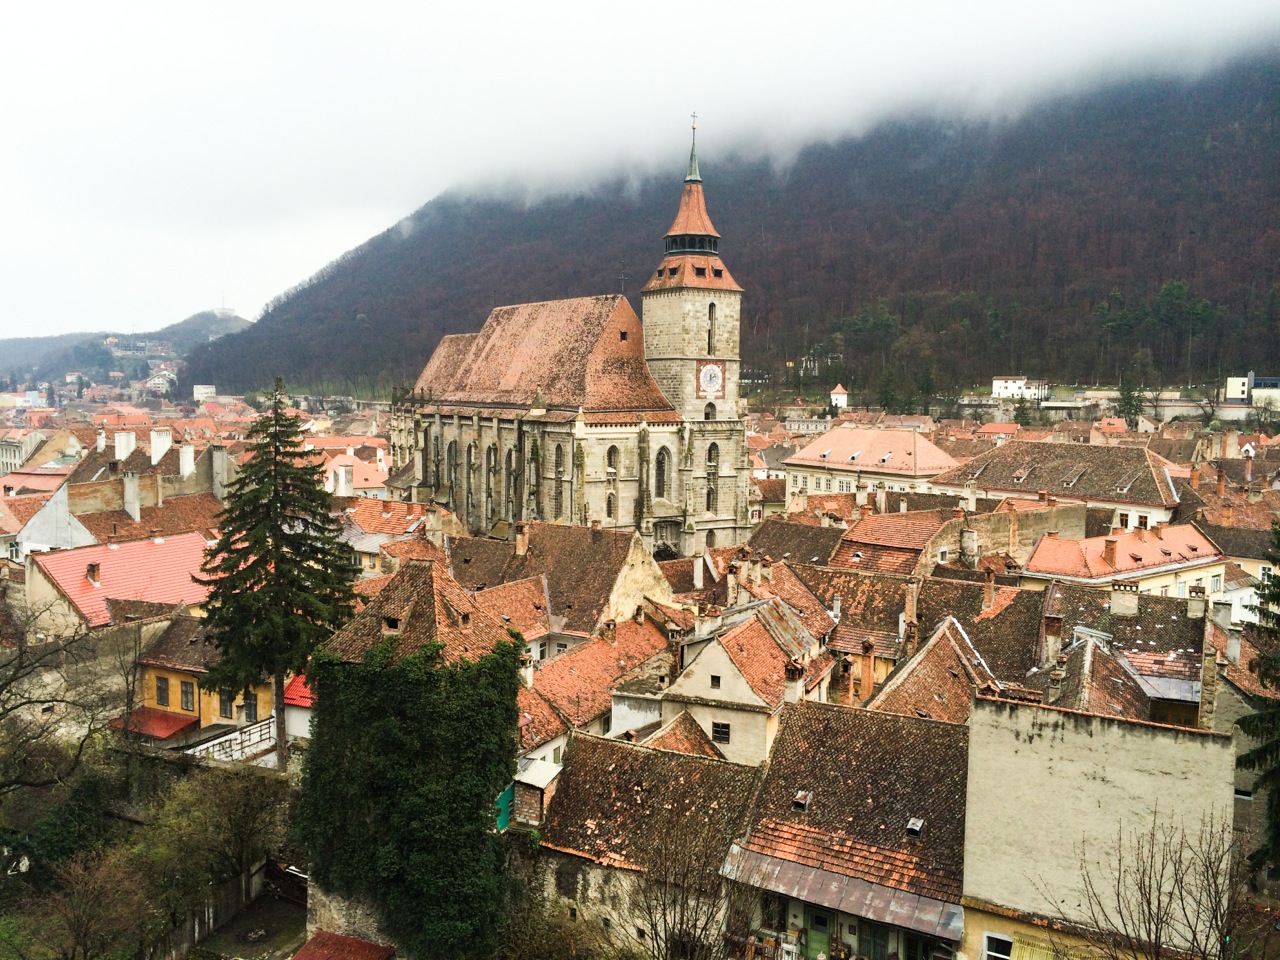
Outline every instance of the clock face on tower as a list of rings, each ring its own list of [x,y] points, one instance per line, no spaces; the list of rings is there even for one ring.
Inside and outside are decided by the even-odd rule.
[[[725,395],[725,366],[723,361],[699,361],[697,369],[697,387],[696,396],[700,399],[723,399]]]

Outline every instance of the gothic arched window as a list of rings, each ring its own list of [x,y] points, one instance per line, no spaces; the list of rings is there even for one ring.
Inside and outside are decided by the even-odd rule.
[[[616,499],[613,494],[609,494],[606,499],[606,518],[611,520],[615,518],[616,514]]]
[[[717,443],[713,442],[707,447],[706,462],[706,472],[710,478],[719,475],[719,449]]]
[[[663,498],[667,497],[667,481],[669,454],[665,447],[658,451],[655,463],[654,478],[654,495]]]
[[[563,493],[564,455],[562,446],[557,444],[555,448],[554,460],[555,478],[554,503],[554,519],[560,519],[563,515],[564,498]]]
[[[712,513],[716,513],[718,501],[718,496],[715,483],[712,479],[708,484],[706,492],[706,511]]]
[[[606,453],[606,465],[608,469],[616,472],[618,467],[619,451],[617,446],[610,446]]]
[[[704,409],[704,420],[711,421],[716,420],[716,409],[715,404],[708,402]]]
[[[715,352],[716,320],[717,306],[713,303],[708,306],[708,315],[707,354],[712,356]]]

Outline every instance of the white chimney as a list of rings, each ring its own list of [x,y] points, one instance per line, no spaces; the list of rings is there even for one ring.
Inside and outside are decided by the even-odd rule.
[[[179,445],[180,475],[181,479],[187,479],[193,476],[195,472],[195,448],[191,443]]]
[[[136,522],[140,522],[140,501],[139,478],[136,473],[126,472],[123,476],[123,499],[125,512]]]
[[[123,461],[134,451],[136,443],[136,435],[131,431],[123,431],[114,433],[114,459],[118,461]]]
[[[152,466],[158,464],[172,446],[172,431],[168,429],[152,429],[150,435],[151,459]]]
[[[353,496],[353,465],[346,464],[339,466],[335,473],[335,480],[336,486],[335,495],[342,497],[349,497]]]
[[[99,429],[96,436],[95,448],[98,453],[104,452],[106,447],[106,435],[104,429]]]

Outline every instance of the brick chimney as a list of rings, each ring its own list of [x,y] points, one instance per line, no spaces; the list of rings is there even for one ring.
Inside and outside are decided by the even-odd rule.
[[[1113,536],[1104,539],[1103,558],[1105,562],[1114,568],[1116,564],[1116,558],[1117,538]]]
[[[954,519],[963,519],[965,515],[964,507],[958,505],[953,508],[952,515]]]
[[[921,580],[916,576],[911,576],[907,582],[904,597],[904,625],[918,621],[917,609]]]
[[[1224,502],[1221,507],[1220,513],[1223,526],[1228,526],[1232,525],[1234,508],[1232,503],[1228,502]]]
[[[994,570],[988,569],[985,573],[984,578],[984,582],[982,606],[983,611],[990,610],[994,604],[996,590]]]
[[[904,659],[908,660],[915,655],[918,647],[919,637],[919,625],[914,619],[907,622],[904,634],[904,645],[903,647]]]
[[[1226,488],[1226,473],[1224,467],[1220,466],[1217,468],[1216,481],[1216,495],[1220,497],[1225,496]]]
[[[1054,662],[1061,650],[1064,617],[1047,613],[1042,619],[1041,634],[1040,664],[1043,668]]]
[[[1247,455],[1244,459],[1244,479],[1246,484],[1251,483],[1253,478],[1253,459],[1252,455]]]
[[[86,578],[95,585],[99,585],[100,581],[100,562],[92,562],[87,564],[86,571]]]
[[[1201,671],[1201,692],[1197,723],[1198,728],[1202,730],[1213,730],[1216,713],[1216,699],[1218,674],[1217,653],[1213,645],[1206,639],[1203,647]]]
[[[1057,664],[1049,674],[1049,680],[1045,693],[1045,701],[1049,704],[1056,704],[1061,697],[1063,684],[1066,674],[1064,667],[1068,659],[1067,655],[1063,654],[1058,657]]]
[[[1199,471],[1198,467],[1194,466],[1190,469],[1189,484],[1192,489],[1199,489]]]
[[[863,702],[869,700],[874,692],[875,681],[874,642],[869,639],[864,639],[861,646],[862,652],[860,668],[859,699]]]
[[[519,521],[515,525],[515,556],[522,557],[527,554],[529,542],[527,522]]]

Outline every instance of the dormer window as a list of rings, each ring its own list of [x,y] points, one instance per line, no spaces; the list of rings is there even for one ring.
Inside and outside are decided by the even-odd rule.
[[[922,818],[910,818],[907,823],[906,830],[906,838],[913,840],[920,840],[922,837],[924,822]]]
[[[806,790],[800,790],[794,795],[791,807],[792,811],[805,813],[809,812],[813,797],[812,791]]]
[[[392,616],[384,616],[382,619],[384,632],[399,632],[401,625],[400,618]]]
[[[695,275],[698,277],[705,278],[707,274],[707,271],[705,267],[695,267]]]

